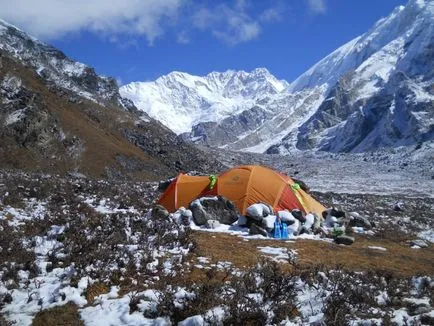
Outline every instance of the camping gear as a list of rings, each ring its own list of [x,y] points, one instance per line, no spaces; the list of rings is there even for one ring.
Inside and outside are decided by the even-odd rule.
[[[280,228],[281,226],[281,238],[284,239],[288,239],[288,228],[286,224],[285,223],[281,223]]]
[[[344,235],[345,231],[345,227],[343,226],[341,226],[337,223],[335,223],[333,227],[332,234],[332,235],[336,237],[337,236],[339,236]]]
[[[210,176],[190,176],[181,173],[175,178],[157,202],[170,212],[174,212],[181,206],[188,207],[192,200],[205,196],[215,196],[217,195],[225,197],[234,203],[242,215],[246,215],[246,208],[256,203],[264,203],[270,205],[274,211],[287,209],[289,210],[298,209],[306,214],[312,212],[320,215],[326,208],[299,187],[294,184],[296,184],[290,177],[265,167],[253,165],[235,167],[215,177],[216,181],[211,190],[210,187]]]
[[[281,232],[281,224],[279,220],[277,218],[274,224],[273,237],[279,239],[282,237]]]

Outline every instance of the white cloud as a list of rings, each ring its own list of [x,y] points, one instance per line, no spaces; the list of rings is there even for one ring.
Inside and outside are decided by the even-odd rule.
[[[246,10],[248,6],[245,0],[237,0],[233,9],[225,4],[221,4],[211,9],[203,8],[196,12],[193,18],[193,25],[199,29],[211,31],[214,36],[228,44],[233,45],[243,42],[246,42],[256,38],[261,33],[261,25],[249,15]]]
[[[308,6],[312,13],[317,14],[325,14],[327,10],[325,0],[308,0]]]
[[[176,17],[185,0],[130,0],[126,1],[114,0],[0,0],[0,17],[21,27],[33,35],[46,39],[58,38],[67,33],[87,30],[107,36],[114,36],[124,34],[145,36],[150,44],[164,33],[165,19]]]
[[[259,17],[260,21],[264,22],[264,23],[281,21],[284,17],[285,12],[289,9],[288,8],[287,4],[282,1],[275,1],[274,6],[267,9],[263,11]]]
[[[177,34],[177,38],[176,38],[178,43],[181,44],[188,44],[190,43],[190,39],[187,32],[186,31],[182,31]]]
[[[233,45],[255,39],[260,35],[263,25],[281,20],[283,9],[281,0],[273,2],[273,6],[261,12],[254,14],[256,2],[251,0],[235,0],[230,3],[225,3],[210,1],[202,2],[198,0],[0,0],[0,17],[18,26],[28,33],[45,40],[58,39],[69,33],[78,33],[84,31],[88,31],[104,37],[123,46],[137,45],[137,37],[145,37],[150,45],[170,30],[178,43],[185,44],[190,42],[195,30],[211,33],[216,38],[228,44]]]

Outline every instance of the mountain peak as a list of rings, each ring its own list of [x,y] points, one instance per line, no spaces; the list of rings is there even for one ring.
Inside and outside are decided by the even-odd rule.
[[[369,31],[345,44],[318,62],[289,85],[292,92],[325,84],[329,86],[333,86],[339,78],[349,71],[357,69],[364,62],[374,54],[380,51],[387,52],[388,60],[396,61],[400,60],[399,53],[396,51],[397,43],[394,50],[391,42],[400,43],[404,43],[420,36],[420,33],[424,34],[432,28],[434,20],[434,1],[428,0],[410,0],[405,7],[399,6],[388,16],[379,20]]]
[[[218,121],[249,108],[262,98],[266,98],[282,91],[289,85],[286,81],[278,80],[265,68],[256,68],[250,72],[231,70],[220,72],[214,71],[204,76],[197,76],[175,71],[160,77],[154,82],[137,82],[122,86],[120,90],[122,95],[132,100],[138,108],[146,112],[151,116],[159,120],[178,134],[190,131],[195,124],[202,121]]]

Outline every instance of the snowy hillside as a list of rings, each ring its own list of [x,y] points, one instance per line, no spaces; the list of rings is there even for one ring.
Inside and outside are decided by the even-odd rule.
[[[264,69],[256,69],[250,73],[229,71],[224,73],[212,73],[204,77],[197,77],[177,72],[161,77],[154,82],[134,83],[121,87],[121,94],[134,102],[139,109],[143,110],[185,138],[195,142],[232,149],[259,152],[282,153],[310,149],[337,152],[360,152],[374,150],[384,147],[408,146],[434,140],[434,91],[432,87],[434,75],[434,2],[426,0],[410,0],[407,6],[399,6],[387,17],[380,20],[366,33],[350,41],[320,61],[290,84],[278,80]]]

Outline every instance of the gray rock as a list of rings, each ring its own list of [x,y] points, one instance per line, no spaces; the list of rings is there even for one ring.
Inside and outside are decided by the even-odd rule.
[[[190,225],[190,221],[192,220],[193,216],[192,211],[188,209],[187,210],[183,210],[181,213],[181,221],[183,225],[188,226]]]
[[[222,196],[218,196],[217,199],[209,198],[204,198],[197,200],[193,201],[190,206],[190,210],[192,211],[193,217],[194,222],[198,225],[205,225],[207,220],[216,220],[223,224],[231,225],[238,220],[238,216],[239,214],[236,207],[234,206],[232,202]]]
[[[304,223],[306,220],[301,211],[302,210],[297,209],[293,209],[291,212],[292,215],[298,220],[302,223]]]
[[[152,213],[151,211],[152,218],[159,219],[163,219],[168,217],[169,215],[169,213],[166,208],[160,205],[156,205],[152,210]]]
[[[274,224],[276,220],[276,217],[272,215],[269,216],[265,217],[264,217],[262,221],[262,227],[269,232],[271,232],[274,228]]]
[[[267,231],[263,228],[255,224],[252,224],[250,227],[249,235],[256,235],[258,234],[262,235],[266,237],[268,237],[268,235]]]
[[[338,236],[333,240],[338,244],[350,245],[353,244],[355,240],[354,237],[353,237],[346,235],[339,235],[341,236]]]
[[[206,224],[205,225],[206,227],[210,229],[214,229],[220,226],[220,222],[216,220],[207,220]]]
[[[394,203],[393,207],[394,211],[404,211],[404,203],[402,201],[398,201]]]
[[[366,229],[371,229],[373,226],[371,222],[367,219],[365,217],[352,215],[350,214],[349,226],[352,227],[362,227]]]
[[[190,210],[192,211],[194,223],[197,225],[202,226],[200,225],[205,225],[207,221],[209,218],[206,212],[203,207],[200,203],[199,201],[193,201],[190,206]]]
[[[419,239],[415,239],[417,240],[412,240],[410,243],[411,246],[417,246],[423,248],[429,247],[428,246],[428,245],[426,241]]]
[[[257,204],[250,205],[246,210],[246,217],[250,219],[254,220],[258,222],[262,222],[263,218],[269,214],[266,211],[264,215],[264,207],[268,212],[268,208],[261,203],[255,203]]]

